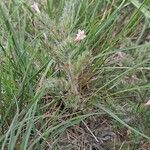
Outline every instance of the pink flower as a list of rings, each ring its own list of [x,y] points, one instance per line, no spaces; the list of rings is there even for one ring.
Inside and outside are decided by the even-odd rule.
[[[86,37],[84,30],[81,30],[79,29],[75,39],[76,42],[80,42],[82,40]]]
[[[31,6],[31,8],[37,12],[38,13],[40,13],[39,6],[38,8],[38,3],[34,2]]]
[[[148,102],[143,105],[145,106],[150,106],[150,99]]]

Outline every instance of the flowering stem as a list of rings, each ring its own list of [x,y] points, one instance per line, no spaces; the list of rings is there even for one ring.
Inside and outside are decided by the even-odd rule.
[[[76,79],[73,73],[71,68],[72,68],[71,62],[69,61],[67,69],[67,72],[70,84],[71,84],[71,90],[76,97],[77,95],[78,101],[77,100],[76,105],[79,101],[80,102],[81,97],[80,99],[80,94],[78,90]]]

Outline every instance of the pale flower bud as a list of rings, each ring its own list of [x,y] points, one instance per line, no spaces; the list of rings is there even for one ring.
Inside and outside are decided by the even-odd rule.
[[[145,106],[150,106],[150,99],[148,102],[143,105]]]
[[[34,2],[31,6],[32,9],[38,13],[40,13],[39,6],[38,8],[38,3]]]
[[[86,37],[84,30],[81,30],[79,29],[75,39],[76,42],[80,42],[82,40]]]

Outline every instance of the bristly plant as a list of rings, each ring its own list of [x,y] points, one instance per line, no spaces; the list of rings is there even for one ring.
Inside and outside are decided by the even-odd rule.
[[[149,85],[150,57],[150,49],[149,36],[150,20],[149,1],[145,0],[141,2],[136,0],[123,1],[119,0],[115,1],[105,0],[53,0],[30,2],[27,0],[18,1],[16,0],[0,1],[0,27],[1,31],[0,36],[0,148],[9,150],[20,149],[61,149],[61,139],[65,137],[68,130],[76,125],[82,128],[81,123],[88,118],[93,117],[110,118],[112,128],[119,131],[124,128],[132,133],[127,137],[132,146],[138,145],[141,141],[150,140],[149,123],[149,106],[143,106],[150,98]],[[118,142],[115,146],[122,145],[119,147],[128,148],[128,142],[124,144]],[[97,140],[97,138],[87,126],[85,126],[93,137]],[[84,142],[82,144],[76,145],[72,143],[73,148],[81,146]],[[94,124],[96,119],[92,119]],[[73,134],[80,134],[75,132]]]

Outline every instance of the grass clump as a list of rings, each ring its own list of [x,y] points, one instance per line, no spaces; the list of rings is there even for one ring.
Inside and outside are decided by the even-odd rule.
[[[2,150],[7,149],[11,150],[16,149],[102,149],[141,149],[149,146],[150,135],[149,124],[149,108],[143,105],[150,99],[150,94],[149,90],[150,86],[149,81],[150,48],[149,37],[150,19],[149,4],[148,0],[142,2],[137,0],[123,1],[95,0],[91,1],[87,0],[55,0],[39,1],[33,5],[38,5],[39,11],[34,8],[32,3],[26,0],[22,1],[8,1],[4,2],[0,2],[0,27],[1,31],[0,38],[0,146]],[[80,40],[75,40],[79,29],[85,32],[84,39]]]

